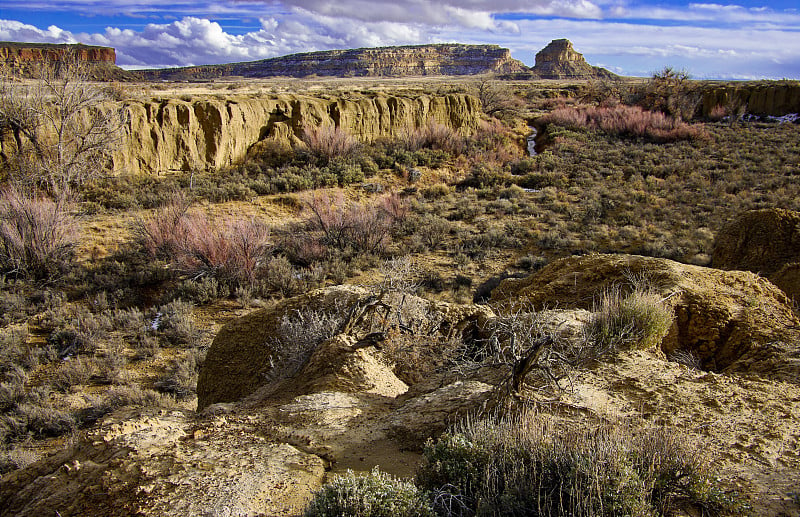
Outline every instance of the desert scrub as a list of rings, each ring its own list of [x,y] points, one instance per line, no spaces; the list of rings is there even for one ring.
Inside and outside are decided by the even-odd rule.
[[[28,195],[11,188],[6,188],[0,194],[0,270],[9,275],[44,280],[66,270],[73,255],[78,239],[77,227],[68,211],[68,207],[65,201],[55,202],[41,195]]]
[[[608,352],[631,347],[644,349],[659,345],[672,323],[673,317],[672,310],[666,306],[661,296],[646,287],[638,286],[634,287],[632,292],[625,294],[620,286],[612,286],[601,293],[592,317],[586,328],[587,339],[599,353]]]
[[[517,417],[467,421],[435,442],[429,441],[424,452],[425,459],[417,475],[417,486],[431,494],[438,515],[649,516],[672,515],[676,509],[697,508],[706,515],[715,515],[735,507],[735,500],[718,487],[701,454],[689,446],[674,432],[656,428],[642,430],[635,434],[627,430],[627,426],[611,426],[577,430],[566,429],[552,418],[527,413]]]
[[[395,479],[388,474],[381,472],[377,468],[367,475],[357,476],[351,471],[327,484],[317,493],[305,512],[305,517],[432,517],[436,515],[424,495],[412,482]]]

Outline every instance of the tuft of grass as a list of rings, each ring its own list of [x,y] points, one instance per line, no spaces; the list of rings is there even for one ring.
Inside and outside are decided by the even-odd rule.
[[[579,430],[565,430],[554,419],[528,413],[514,418],[496,418],[467,422],[434,442],[429,442],[424,452],[425,460],[416,477],[417,485],[431,494],[438,515],[637,516],[672,515],[676,510],[699,509],[703,515],[718,515],[733,508],[737,502],[718,487],[703,455],[686,444],[677,433],[654,427],[634,434],[622,426],[610,426]]]
[[[317,493],[305,512],[305,517],[432,517],[436,515],[421,491],[412,482],[395,479],[375,468],[369,475],[357,476],[351,470],[327,484]]]
[[[642,287],[635,287],[633,291],[626,295],[618,285],[601,292],[599,301],[596,305],[594,314],[586,329],[587,339],[601,353],[632,347],[645,349],[658,345],[666,334],[672,324],[673,314],[657,293]]]

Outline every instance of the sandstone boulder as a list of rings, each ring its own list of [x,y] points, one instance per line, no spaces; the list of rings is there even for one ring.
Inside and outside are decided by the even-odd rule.
[[[776,273],[785,265],[800,260],[800,212],[773,208],[746,212],[730,222],[720,230],[716,237],[712,257],[712,267],[729,270],[734,269],[751,271],[768,277]]]
[[[784,293],[766,280],[750,272],[723,271],[678,263],[665,259],[626,255],[607,255],[598,254],[562,259],[550,264],[538,272],[524,279],[506,279],[492,294],[492,301],[497,304],[525,302],[538,309],[557,307],[591,309],[602,291],[616,285],[623,288],[643,279],[674,309],[674,321],[661,346],[662,350],[669,355],[679,350],[692,352],[700,358],[704,368],[715,371],[747,372],[796,380],[800,372],[799,321]]]
[[[200,373],[197,391],[199,409],[215,403],[241,400],[263,386],[268,391],[296,395],[327,391],[354,393],[363,392],[395,397],[407,389],[407,385],[397,376],[405,365],[394,365],[380,349],[389,335],[395,340],[403,338],[418,350],[405,351],[410,354],[445,353],[437,348],[440,342],[434,335],[444,338],[457,336],[472,340],[485,321],[494,315],[484,306],[457,306],[440,302],[430,302],[412,295],[395,292],[376,294],[363,288],[352,286],[337,286],[317,290],[310,293],[283,301],[272,308],[260,310],[230,323],[221,329],[210,348]],[[282,320],[302,312],[307,315],[311,312],[340,318],[336,330],[313,349],[298,371],[285,375],[281,368],[286,364],[283,355],[294,354],[279,337]],[[436,350],[421,350],[429,346]]]

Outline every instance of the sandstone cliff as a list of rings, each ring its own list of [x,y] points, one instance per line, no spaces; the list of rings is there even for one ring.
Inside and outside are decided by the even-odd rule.
[[[322,76],[347,77],[364,76],[389,76],[394,77],[415,76],[470,75],[486,73],[512,73],[527,70],[522,63],[512,58],[508,49],[493,45],[438,44],[426,45],[335,50],[296,54],[258,61],[157,70],[140,71],[137,75],[146,80],[191,80],[210,79],[228,76],[240,76],[253,78],[283,76],[293,77]]]
[[[392,136],[409,128],[423,127],[431,123],[446,125],[465,135],[474,133],[482,116],[480,100],[467,94],[431,95],[387,95],[351,93],[337,97],[298,95],[203,97],[186,100],[168,98],[110,104],[100,108],[108,111],[123,108],[127,115],[126,134],[112,156],[112,167],[115,173],[154,174],[169,171],[205,170],[224,167],[240,162],[263,142],[275,140],[290,144],[297,142],[305,126],[331,125],[342,128],[363,141]],[[1,134],[0,149],[9,156],[14,154],[16,148],[12,134]]]
[[[745,109],[747,113],[758,115],[779,116],[794,113],[800,113],[800,82],[792,81],[773,81],[771,82],[749,82],[733,85],[714,85],[704,90],[702,101],[702,111],[704,116],[708,116],[716,107],[720,106],[733,111],[740,107]]]
[[[430,123],[444,124],[466,134],[472,133],[477,127],[481,114],[480,103],[476,98],[462,94],[439,96],[394,96],[349,94],[345,97],[327,98],[296,95],[284,95],[263,97],[206,98],[188,101],[173,99],[132,103],[127,106],[130,117],[128,141],[114,154],[114,170],[132,173],[156,173],[164,171],[218,168],[242,161],[254,145],[269,139],[292,143],[302,134],[304,126],[332,125],[343,128],[353,135],[365,141],[393,135],[409,127],[420,127]]]
[[[63,61],[68,55],[90,65],[90,77],[95,80],[119,80],[127,78],[127,73],[116,66],[116,53],[114,48],[76,44],[52,44],[0,42],[0,63],[4,68],[29,77],[39,64]]]
[[[536,54],[534,67],[522,73],[504,75],[505,78],[534,80],[539,79],[553,79],[557,80],[570,79],[615,79],[620,77],[604,68],[589,65],[581,54],[576,51],[570,41],[566,39],[557,39],[552,41],[543,49]]]

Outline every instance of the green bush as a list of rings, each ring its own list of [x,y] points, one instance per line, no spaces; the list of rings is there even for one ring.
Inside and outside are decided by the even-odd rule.
[[[587,338],[599,352],[611,351],[627,347],[648,348],[658,345],[666,334],[672,324],[673,316],[671,309],[664,304],[658,294],[645,288],[638,287],[625,296],[619,287],[612,287],[602,293],[594,314],[587,327]]]
[[[701,508],[704,515],[713,515],[732,508],[736,502],[715,485],[701,454],[684,445],[679,435],[660,429],[648,429],[635,434],[622,427],[602,427],[580,430],[565,430],[553,419],[530,414],[511,419],[492,419],[468,422],[451,434],[445,434],[436,442],[429,442],[424,451],[425,461],[415,479],[419,488],[429,492],[438,515],[521,516],[643,516],[672,515],[676,509],[690,507]]]
[[[346,475],[338,477],[332,482],[325,485],[315,496],[304,514],[308,517],[433,517],[435,513],[421,491],[411,482],[394,479],[389,475],[380,471],[376,468],[367,476],[358,476],[349,470]]]

